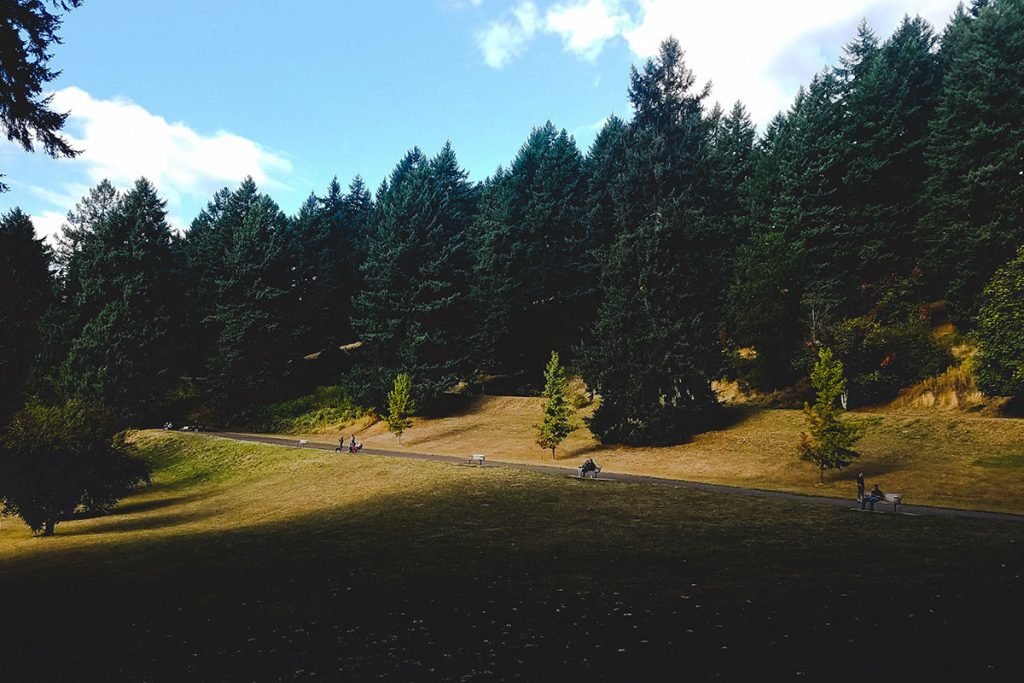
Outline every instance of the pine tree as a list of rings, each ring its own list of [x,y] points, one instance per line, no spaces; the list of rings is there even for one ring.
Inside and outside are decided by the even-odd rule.
[[[412,424],[411,416],[416,412],[416,406],[412,396],[412,384],[409,374],[401,373],[395,377],[393,386],[387,397],[388,405],[388,413],[385,420],[389,431],[397,436],[399,445],[403,434]]]
[[[427,403],[471,375],[473,363],[470,346],[473,319],[469,288],[472,259],[469,234],[475,196],[449,144],[435,158],[427,160],[417,148],[408,153],[392,174],[386,190],[380,194],[370,222],[366,261],[362,264],[365,287],[358,298],[356,329],[365,346],[362,387],[367,401],[380,406],[387,390],[388,376],[397,370],[406,372],[414,378],[414,393]]]
[[[59,134],[69,114],[50,110],[53,94],[45,94],[46,85],[59,76],[60,72],[49,67],[52,46],[62,43],[58,33],[63,19],[59,15],[48,10],[45,3],[39,0],[3,0],[0,10],[0,47],[0,84],[0,128],[8,140],[31,152],[39,144],[51,158],[74,157],[80,152]],[[57,0],[51,3],[57,8],[66,11],[81,5],[81,0]],[[0,182],[0,194],[8,189],[4,183]]]
[[[843,410],[838,402],[846,387],[842,363],[826,348],[822,348],[811,375],[811,382],[816,391],[816,399],[813,406],[805,404],[804,412],[808,425],[808,432],[801,432],[799,451],[801,460],[812,463],[819,467],[819,481],[824,484],[823,471],[844,468],[859,454],[852,447],[859,441],[868,425],[864,420],[843,419]]]
[[[541,424],[537,426],[537,444],[543,448],[550,449],[554,460],[557,448],[578,426],[574,418],[574,411],[568,400],[567,392],[568,378],[564,367],[560,365],[558,353],[553,351],[544,372],[545,384],[543,395],[545,402],[543,408],[543,419]]]
[[[21,406],[30,369],[35,362],[41,342],[39,324],[54,298],[54,285],[50,269],[53,254],[42,239],[37,239],[31,218],[16,207],[0,217],[0,430]]]
[[[178,351],[182,344],[181,318],[183,278],[174,237],[166,220],[165,205],[149,182],[142,178],[110,208],[101,210],[96,223],[84,220],[65,234],[70,248],[62,295],[68,343],[57,373],[57,385],[65,396],[101,402],[129,421],[139,423],[155,417],[170,390],[178,383],[182,371]],[[100,188],[100,197],[110,197],[105,188]]]
[[[1020,159],[1024,156],[1024,48],[1024,4],[1018,0],[1003,0],[972,6],[970,20],[963,14],[945,36],[954,40],[943,47],[939,58],[947,65],[930,130],[927,159],[931,173],[928,184],[928,214],[924,222],[932,239],[931,266],[945,288],[957,322],[968,323],[977,311],[979,294],[999,266],[1008,261],[1024,241],[1024,222],[1020,221],[1024,198],[1024,185],[1021,181]]]
[[[802,351],[803,329],[796,323],[800,315],[800,254],[778,232],[765,232],[737,250],[733,279],[727,297],[727,330],[738,347],[753,347],[754,356],[747,364],[752,367],[743,371],[741,378],[759,390],[771,390],[787,386],[795,377],[796,360]]]
[[[728,114],[721,117],[713,127],[709,155],[709,162],[712,168],[711,173],[712,195],[711,210],[723,219],[730,234],[729,238],[733,245],[742,244],[747,238],[748,225],[743,219],[744,192],[754,173],[756,160],[754,150],[756,131],[748,111],[741,102],[736,102]]]
[[[579,364],[586,383],[601,396],[600,404],[588,424],[596,436],[604,442],[648,444],[673,444],[712,425],[717,415],[717,401],[710,385],[721,369],[716,300],[707,294],[703,247],[705,227],[699,214],[681,211],[677,214],[655,215],[637,229],[621,234],[613,247],[602,276],[603,299],[596,324],[581,349]]]
[[[533,130],[506,174],[493,179],[487,191],[494,199],[486,200],[475,227],[478,247],[478,280],[482,293],[478,298],[488,304],[482,316],[494,323],[490,328],[496,336],[484,344],[493,348],[497,372],[521,376],[542,364],[553,346],[564,351],[578,340],[587,314],[588,277],[592,275],[591,254],[585,240],[582,218],[583,177],[582,158],[572,137],[549,122]]]
[[[929,121],[932,117],[940,76],[938,60],[934,52],[937,37],[924,19],[906,17],[893,35],[883,43],[847,86],[845,96],[847,144],[856,151],[849,160],[845,175],[845,213],[851,236],[857,246],[857,266],[851,271],[851,284],[863,289],[867,284],[876,288],[892,277],[905,277],[921,264],[926,244],[917,227],[922,205],[924,186],[928,174],[925,157]],[[878,292],[870,292],[867,306],[877,302]]]
[[[222,409],[235,412],[280,390],[289,372],[289,362],[299,355],[290,322],[294,319],[296,302],[291,292],[292,274],[288,252],[287,219],[270,197],[259,192],[254,181],[247,177],[236,191],[220,190],[193,223],[186,244],[192,288],[189,298],[194,306],[189,319],[199,324],[196,342],[203,351],[203,360],[214,398]]]

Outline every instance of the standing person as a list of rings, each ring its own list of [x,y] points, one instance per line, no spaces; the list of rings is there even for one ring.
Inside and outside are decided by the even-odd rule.
[[[349,453],[355,453],[356,442],[356,438],[354,433],[350,436],[349,447]]]
[[[342,433],[339,437],[339,439],[338,446],[334,449],[336,453],[337,452],[341,452],[344,448],[344,436]]]
[[[865,491],[865,484],[863,472],[858,473],[856,480],[857,482],[857,500],[862,501]]]

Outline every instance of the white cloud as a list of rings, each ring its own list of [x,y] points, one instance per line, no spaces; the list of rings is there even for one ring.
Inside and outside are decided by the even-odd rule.
[[[753,3],[748,0],[718,0],[712,3],[689,0],[636,0],[627,7],[625,0],[562,0],[546,9],[542,23],[534,2],[525,2],[477,36],[487,64],[499,69],[521,54],[537,32],[560,35],[565,51],[592,62],[610,41],[621,35],[637,58],[654,56],[662,40],[675,35],[686,51],[688,64],[701,79],[713,80],[712,98],[728,106],[741,99],[761,125],[790,104],[798,86],[834,59],[837,49],[852,37],[856,23],[865,16],[881,38],[888,36],[904,13],[923,15],[940,32],[959,0],[848,0],[842,3],[819,0],[779,0]],[[519,22],[518,13],[528,8],[530,21]]]
[[[631,17],[621,8],[618,0],[586,0],[572,4],[558,4],[549,9],[546,15],[546,29],[562,37],[565,50],[573,53],[586,60],[594,60],[604,48],[606,42],[631,27]]]
[[[799,84],[807,81],[830,61],[828,54],[853,37],[852,28],[860,18],[866,17],[882,39],[889,34],[903,13],[921,14],[940,29],[955,8],[957,0],[849,0],[843,3],[823,2],[819,0],[789,0],[766,3],[750,3],[737,0],[721,0],[715,3],[692,3],[675,0],[639,0],[639,19],[634,27],[623,34],[633,52],[644,58],[655,55],[661,41],[673,34],[687,52],[687,62],[699,77],[714,81],[712,97],[727,106],[739,98],[749,107],[756,121],[765,122],[778,111],[788,107]]]
[[[74,147],[84,151],[78,158],[57,162],[84,173],[87,182],[69,183],[59,189],[32,187],[30,191],[61,210],[37,212],[33,219],[42,234],[53,234],[60,226],[66,213],[90,186],[105,178],[124,190],[140,177],[148,178],[168,204],[169,221],[183,228],[177,216],[183,202],[206,199],[222,186],[238,184],[248,174],[264,186],[281,187],[281,178],[292,173],[292,163],[282,156],[265,149],[252,140],[224,131],[207,134],[199,133],[182,122],[171,122],[126,99],[101,100],[76,87],[68,87],[54,93],[53,109],[71,112],[64,132]]]
[[[484,29],[478,32],[476,36],[477,43],[483,53],[485,62],[493,68],[500,69],[523,52],[542,24],[541,16],[535,4],[529,0],[523,0],[501,20],[492,22]]]

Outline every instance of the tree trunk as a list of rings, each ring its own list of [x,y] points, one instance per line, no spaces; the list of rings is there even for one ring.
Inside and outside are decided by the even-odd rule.
[[[551,450],[552,454],[552,458],[553,460],[555,459],[555,455],[556,447],[552,447]]]
[[[46,520],[42,537],[50,537],[54,536],[54,531],[56,520],[51,518]]]
[[[824,467],[822,466],[820,467],[819,468],[819,483],[822,484],[824,483],[823,478]]]

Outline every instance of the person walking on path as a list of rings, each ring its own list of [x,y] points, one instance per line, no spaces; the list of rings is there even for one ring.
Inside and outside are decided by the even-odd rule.
[[[344,436],[342,433],[339,437],[339,439],[338,446],[334,449],[336,453],[337,452],[341,452],[344,448]]]
[[[349,453],[355,453],[356,442],[356,438],[354,433],[350,436],[349,447]]]
[[[865,493],[865,482],[863,472],[859,472],[856,479],[857,485],[857,502],[862,501]]]

